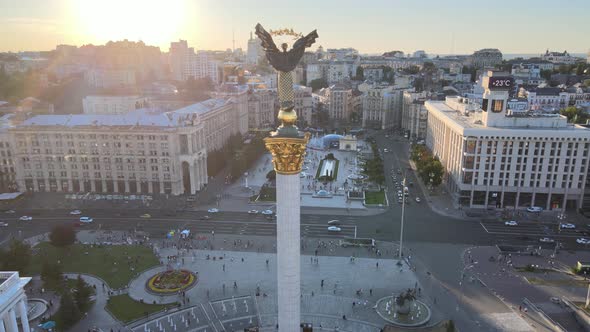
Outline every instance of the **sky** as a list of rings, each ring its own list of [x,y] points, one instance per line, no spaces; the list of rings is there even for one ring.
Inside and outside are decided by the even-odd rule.
[[[423,50],[431,54],[470,54],[475,50],[483,48],[499,48],[504,54],[516,53],[539,54],[547,49],[575,53],[586,53],[590,48],[590,0],[501,0],[489,1],[467,0],[371,0],[367,1],[351,0],[157,0],[0,0],[0,51],[50,50],[59,44],[81,45],[86,44],[103,44],[110,40],[142,40],[147,44],[158,46],[164,51],[168,50],[171,41],[183,39],[197,49],[211,49],[224,50],[231,47],[234,38],[236,47],[246,48],[249,33],[259,21],[266,29],[290,28],[305,34],[316,28],[319,36],[314,47],[321,45],[326,48],[354,47],[362,53],[374,54],[395,50],[407,52]]]

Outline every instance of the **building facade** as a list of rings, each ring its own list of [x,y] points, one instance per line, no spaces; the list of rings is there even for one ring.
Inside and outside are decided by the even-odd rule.
[[[94,68],[96,69],[91,69],[85,72],[84,77],[87,84],[92,87],[104,89],[117,88],[124,88],[136,86],[136,76],[134,71],[129,69],[102,69]]]
[[[20,324],[20,330],[24,332],[30,332],[31,330],[29,323],[27,304],[27,297],[24,288],[30,281],[31,277],[20,277],[18,272],[8,272],[0,271],[0,331],[13,332],[18,332]]]
[[[424,139],[426,135],[428,116],[428,112],[424,105],[425,101],[427,100],[428,94],[425,92],[418,93],[410,91],[403,91],[403,100],[402,115],[401,128],[407,133],[409,138],[420,140]]]
[[[298,118],[299,125],[303,127],[310,126],[312,123],[312,88],[295,84],[294,87],[294,108]]]
[[[561,52],[557,52],[546,50],[546,52],[540,56],[541,59],[552,63],[565,64],[575,64],[578,60],[578,58],[571,56],[567,51]]]
[[[468,207],[517,208],[537,206],[547,209],[579,208],[582,204],[588,168],[588,153],[590,149],[590,130],[576,125],[568,124],[566,118],[558,114],[543,114],[532,111],[517,112],[507,108],[509,89],[514,81],[506,73],[488,72],[482,81],[484,92],[481,107],[458,97],[449,97],[444,101],[426,101],[425,106],[429,112],[426,140],[426,145],[441,161],[446,170],[445,181],[457,204]]]
[[[276,117],[276,110],[278,110],[278,98],[276,90],[272,89],[251,90],[248,97],[248,124],[249,130],[256,130],[268,128],[272,128]]]
[[[121,96],[113,95],[90,95],[83,98],[83,112],[86,114],[120,114],[147,106],[147,99],[134,95]]]
[[[483,68],[494,67],[502,62],[502,53],[497,49],[493,49],[489,48],[487,49],[482,49],[474,52],[471,58],[471,62],[474,67],[479,68]]]
[[[352,89],[344,84],[336,84],[328,87],[328,115],[331,120],[348,121],[350,117],[352,110]]]

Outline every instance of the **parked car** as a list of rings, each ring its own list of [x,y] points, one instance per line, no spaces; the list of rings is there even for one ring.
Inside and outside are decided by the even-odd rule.
[[[328,231],[333,232],[340,232],[341,230],[341,228],[336,226],[329,226],[328,229]]]
[[[249,209],[248,214],[257,214],[260,212],[258,210],[252,209],[254,210],[250,210]]]
[[[531,206],[533,207],[528,207],[527,210],[529,212],[542,212],[543,209],[541,207],[535,206]]]
[[[89,217],[80,217],[79,221],[83,223],[89,223],[93,222],[93,218]]]
[[[554,243],[555,241],[554,239],[546,237],[542,237],[544,238],[540,238],[539,241],[543,243]]]
[[[24,221],[31,221],[33,218],[30,216],[21,216],[19,219],[19,220]]]
[[[569,223],[561,223],[560,226],[560,228],[565,229],[574,229],[577,227],[573,224]]]
[[[507,226],[516,226],[518,225],[517,221],[512,220],[510,221],[506,221],[505,224]]]
[[[210,213],[216,213],[220,212],[219,209],[215,208],[211,208],[207,210],[209,214]]]
[[[70,212],[70,215],[80,215],[81,213],[81,211],[79,210],[74,210]]]
[[[266,209],[268,210],[263,210],[261,213],[261,214],[266,215],[272,215],[274,212],[272,210]]]

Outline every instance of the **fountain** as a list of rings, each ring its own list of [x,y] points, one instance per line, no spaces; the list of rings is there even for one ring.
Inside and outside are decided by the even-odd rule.
[[[431,316],[431,312],[427,305],[416,299],[416,289],[409,289],[406,291],[402,291],[399,295],[386,297],[378,300],[376,307],[377,312],[382,318],[391,323],[398,326],[409,327],[414,327],[423,325],[427,323]]]

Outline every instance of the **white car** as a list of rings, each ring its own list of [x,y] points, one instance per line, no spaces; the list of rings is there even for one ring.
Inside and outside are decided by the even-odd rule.
[[[589,240],[585,238],[579,238],[575,240],[577,241],[576,242],[579,244],[589,244],[590,242],[590,240]]]
[[[8,223],[6,222],[0,222],[0,227],[8,227]]]
[[[250,210],[249,209],[248,214],[258,214],[259,211],[257,210]]]
[[[80,217],[79,221],[83,223],[89,223],[93,222],[93,219],[90,217]]]
[[[13,210],[9,210],[5,211],[5,213],[13,214],[16,212]]]
[[[515,221],[513,220],[511,221],[506,221],[505,224],[507,226],[516,226],[519,224]]]
[[[577,227],[573,224],[569,223],[562,223],[561,225],[560,223],[560,228],[565,229],[574,229]]]
[[[81,211],[79,210],[74,210],[70,212],[70,215],[80,215],[81,213]]]
[[[340,225],[340,221],[338,220],[330,220],[329,222],[328,220],[328,225]]]
[[[341,230],[341,228],[336,226],[329,226],[328,229],[328,231],[333,232],[340,232]]]
[[[263,210],[261,213],[261,214],[266,215],[272,215],[274,212],[271,210]]]
[[[418,204],[419,203],[421,202],[421,199],[418,197],[416,197],[415,200]]]
[[[534,207],[528,207],[527,210],[529,212],[542,212],[543,209],[542,208],[537,206],[532,206]]]
[[[30,216],[21,216],[19,219],[19,220],[24,221],[31,221],[33,218]]]
[[[209,214],[210,213],[218,213],[219,211],[219,209],[215,208],[211,208],[207,210]]]
[[[554,243],[555,241],[556,240],[546,237],[542,238],[540,238],[539,241],[543,243]]]

